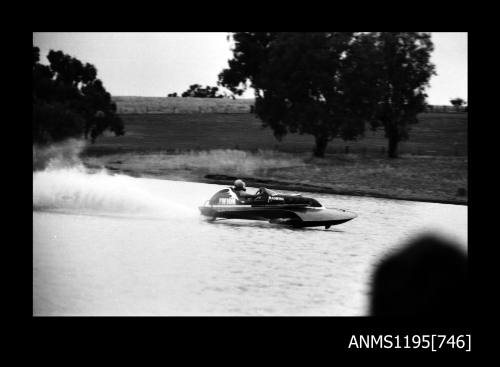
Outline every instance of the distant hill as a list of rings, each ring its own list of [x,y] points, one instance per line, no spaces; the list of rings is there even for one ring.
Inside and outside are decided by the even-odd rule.
[[[207,113],[249,113],[254,102],[254,98],[246,99],[210,98],[176,97],[150,97],[128,96],[114,96],[113,99],[117,104],[118,114],[184,114]],[[453,113],[466,111],[466,107],[428,105],[425,112],[438,112]]]
[[[211,113],[249,113],[254,102],[254,99],[242,99],[214,98],[173,97],[146,97],[124,96],[112,96],[117,105],[118,114],[174,114]]]

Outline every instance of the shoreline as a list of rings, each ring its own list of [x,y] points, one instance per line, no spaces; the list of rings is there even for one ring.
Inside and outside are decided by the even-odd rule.
[[[84,164],[87,168],[94,169],[104,168],[110,172],[115,173],[128,175],[133,177],[158,179],[224,185],[232,186],[235,179],[240,178],[250,187],[260,187],[264,186],[273,190],[281,190],[320,193],[335,195],[340,195],[366,197],[378,198],[396,200],[433,203],[468,206],[468,199],[456,200],[442,199],[419,196],[392,195],[379,192],[370,192],[359,189],[337,189],[330,187],[300,183],[274,179],[265,179],[254,177],[238,177],[221,174],[211,174],[201,175],[173,170],[169,172],[164,171],[160,173],[148,171],[142,172],[138,172],[134,170],[117,168],[109,165],[105,165],[100,167],[88,164]]]
[[[297,191],[301,191],[315,193],[322,193],[336,195],[357,196],[364,197],[381,198],[393,200],[411,201],[420,202],[426,202],[456,205],[463,205],[467,206],[468,202],[454,200],[422,198],[399,196],[389,195],[381,193],[375,193],[365,192],[361,190],[344,190],[312,185],[306,185],[298,183],[292,184],[275,180],[269,180],[274,182],[271,182],[264,187],[271,189],[278,190]],[[234,180],[215,179],[207,179],[206,183],[230,185],[232,186]],[[246,182],[248,186],[257,187],[259,186],[254,183],[263,182],[260,180],[253,180],[250,178],[241,178]]]
[[[255,115],[246,113],[217,113],[178,114],[154,114],[150,113],[123,115],[127,126],[127,134],[119,138],[104,135],[96,144],[86,146],[79,156],[83,162],[124,174],[174,180],[229,185],[235,177],[246,179],[248,186],[265,186],[278,190],[303,191],[340,195],[346,195],[460,205],[468,205],[467,114],[426,113],[419,115],[419,123],[412,129],[411,138],[400,146],[400,159],[388,159],[386,153],[387,142],[383,131],[367,131],[366,136],[358,141],[337,141],[329,146],[324,158],[319,159],[312,156],[313,139],[310,135],[290,134],[282,141],[276,141],[269,129],[262,129],[262,123]]]

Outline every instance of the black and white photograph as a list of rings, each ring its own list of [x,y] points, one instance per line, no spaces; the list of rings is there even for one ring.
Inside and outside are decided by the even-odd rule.
[[[33,288],[33,317],[84,316],[378,317],[466,317],[469,311],[468,236],[468,32],[33,32]],[[360,348],[364,340],[352,340],[345,347]]]

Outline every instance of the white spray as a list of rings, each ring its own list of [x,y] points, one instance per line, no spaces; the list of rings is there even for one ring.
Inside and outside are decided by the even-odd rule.
[[[103,168],[95,172],[90,172],[82,163],[79,156],[86,143],[78,140],[70,140],[63,143],[53,145],[47,148],[33,147],[33,210],[42,210],[113,215],[127,215],[153,217],[183,217],[195,215],[196,209],[171,199],[176,195],[165,196],[160,193],[149,190],[147,182],[152,180],[140,179],[118,174],[111,174]]]

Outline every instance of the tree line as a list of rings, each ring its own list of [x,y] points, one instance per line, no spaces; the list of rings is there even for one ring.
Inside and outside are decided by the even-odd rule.
[[[230,98],[235,99],[234,95],[230,95],[226,93],[221,93],[218,87],[214,86],[207,86],[203,87],[199,84],[191,84],[188,89],[181,94],[181,97],[207,98]],[[166,97],[178,97],[178,95],[175,91],[174,93],[169,93]]]
[[[228,67],[218,75],[218,85],[226,87],[235,95],[242,95],[246,88],[252,87],[256,93],[254,111],[264,124],[272,129],[275,137],[280,140],[289,133],[309,134],[315,137],[314,156],[324,157],[329,142],[336,138],[351,140],[362,138],[367,127],[373,130],[384,129],[388,144],[388,157],[398,157],[398,143],[408,139],[411,125],[418,122],[417,115],[425,109],[426,88],[435,69],[430,60],[433,44],[428,33],[413,32],[237,32],[232,35],[234,45]],[[118,135],[124,135],[124,124],[116,112],[116,106],[97,75],[94,65],[82,62],[60,51],[50,51],[47,56],[50,65],[40,64],[39,48],[33,46],[33,141],[40,144],[62,140],[68,137],[82,137],[93,141],[107,129]],[[193,83],[181,97],[223,98],[232,97],[221,93],[218,88]],[[170,93],[169,97],[176,97],[178,93]],[[459,99],[451,103],[464,103]]]
[[[50,51],[47,56],[50,65],[40,64],[40,51],[38,47],[33,47],[33,61],[32,65],[33,81],[33,142],[42,145],[60,141],[71,137],[88,139],[92,142],[106,130],[112,131],[115,135],[124,135],[124,129],[123,122],[116,112],[116,104],[112,101],[111,96],[105,89],[101,80],[97,78],[97,69],[89,63],[84,64],[77,59],[65,54],[61,51]]]
[[[328,143],[337,137],[346,140],[355,140],[363,136],[367,125],[373,130],[383,127],[388,143],[388,156],[394,158],[398,156],[398,143],[408,139],[410,126],[418,122],[417,114],[424,111],[426,94],[425,90],[435,69],[430,60],[433,44],[428,33],[416,32],[237,32],[232,35],[233,43],[233,58],[229,60],[229,66],[219,74],[218,84],[227,88],[237,95],[241,95],[249,85],[255,90],[255,112],[265,126],[270,127],[277,139],[282,139],[288,133],[311,134],[315,139],[314,156],[324,157]]]

